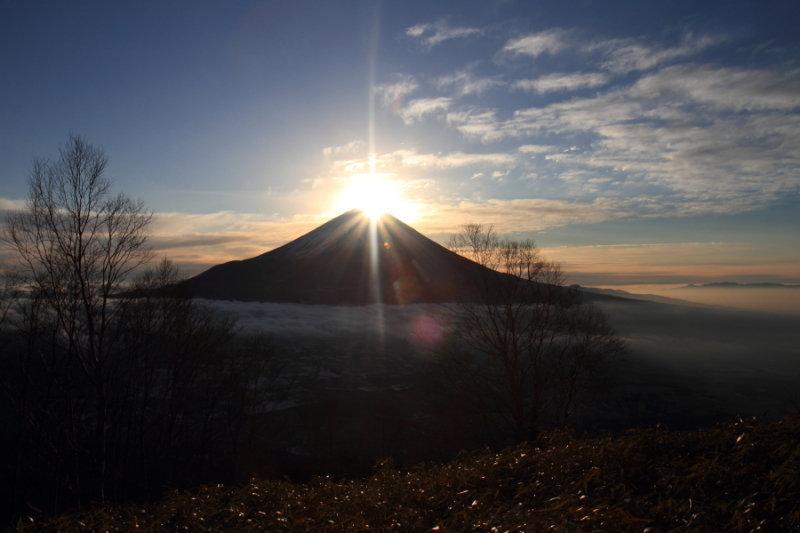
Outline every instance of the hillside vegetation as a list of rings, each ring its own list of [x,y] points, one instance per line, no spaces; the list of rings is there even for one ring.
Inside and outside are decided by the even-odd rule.
[[[441,532],[580,531],[800,531],[800,416],[792,415],[777,421],[737,420],[697,432],[672,432],[659,429],[635,430],[618,437],[576,438],[563,431],[544,433],[534,445],[523,444],[500,452],[464,454],[445,465],[421,465],[409,472],[396,471],[389,463],[378,464],[375,475],[358,481],[317,478],[306,484],[254,479],[244,487],[206,486],[187,493],[172,492],[156,505],[99,508],[89,512],[46,520],[22,519],[17,531],[129,531],[152,532],[195,531],[233,532],[278,531],[429,531]]]

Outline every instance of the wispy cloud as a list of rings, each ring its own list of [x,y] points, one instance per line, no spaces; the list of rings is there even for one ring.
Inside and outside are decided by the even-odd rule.
[[[420,210],[420,220],[414,225],[425,232],[437,234],[455,232],[460,224],[477,221],[487,225],[491,225],[500,233],[515,233],[534,232],[571,223],[599,222],[627,216],[625,206],[613,201],[601,200],[590,202],[572,202],[559,200],[537,199],[520,199],[510,200],[490,199],[484,202],[462,201],[450,204],[434,204]]]
[[[548,153],[556,152],[559,149],[555,146],[549,145],[522,145],[517,148],[517,150],[522,153],[531,153],[535,154]]]
[[[554,55],[568,48],[569,44],[566,40],[566,32],[559,29],[552,29],[510,40],[506,44],[502,49],[502,53],[513,55],[524,55],[537,57],[545,53]]]
[[[325,215],[299,215],[291,217],[283,217],[249,213],[221,212],[206,214],[170,213],[155,213],[150,244],[158,256],[167,256],[180,263],[188,275],[193,275],[213,265],[236,259],[243,259],[261,254],[298,237],[326,221],[329,217]]]
[[[601,93],[591,98],[577,98],[540,107],[518,109],[509,116],[501,117],[496,110],[454,106],[447,114],[447,122],[469,139],[490,143],[513,140],[523,141],[543,136],[582,136],[588,144],[581,150],[548,154],[547,161],[557,165],[549,172],[557,172],[570,187],[571,193],[626,194],[632,214],[669,216],[708,213],[732,213],[762,208],[786,195],[800,193],[800,175],[792,171],[800,165],[800,72],[731,69],[708,66],[672,66],[642,77],[631,86]]]
[[[392,83],[377,85],[373,88],[373,92],[379,99],[384,106],[398,105],[407,97],[419,89],[419,84],[416,79],[410,76],[402,76],[400,80]]]
[[[428,115],[443,115],[449,109],[452,104],[452,98],[440,97],[438,98],[416,99],[411,101],[399,110],[398,114],[406,124],[411,124],[419,121]]]
[[[602,41],[589,47],[590,50],[600,50],[606,58],[600,64],[601,68],[620,74],[636,71],[648,70],[662,63],[678,58],[692,56],[714,45],[725,41],[726,37],[720,36],[686,34],[680,45],[673,47],[661,47],[649,46],[641,41],[632,39],[617,39]]]
[[[517,160],[514,155],[505,153],[470,153],[455,152],[447,154],[424,154],[408,153],[403,156],[402,163],[406,166],[435,168],[442,169],[468,167],[484,165],[494,167],[498,166],[505,167],[514,164]]]
[[[334,174],[366,172],[372,163],[376,170],[387,173],[396,173],[405,168],[436,169],[449,169],[480,166],[497,167],[505,167],[515,164],[517,160],[517,155],[506,153],[472,153],[454,152],[446,154],[421,154],[409,149],[405,149],[377,155],[370,159],[366,158],[342,160],[333,163],[332,170]]]
[[[360,140],[354,140],[342,146],[338,146],[326,147],[322,149],[323,155],[327,157],[345,154],[351,154],[363,149],[366,145],[364,141]]]
[[[659,98],[682,99],[711,106],[716,108],[737,111],[787,111],[800,108],[800,71],[783,72],[764,70],[753,70],[722,68],[714,68],[707,66],[674,66],[662,70],[653,75],[641,79],[633,87],[631,93],[633,97],[653,99]]]
[[[600,73],[579,73],[567,74],[555,73],[532,80],[526,79],[517,81],[512,84],[512,88],[533,91],[543,94],[550,92],[561,91],[572,91],[585,88],[590,88],[605,85],[609,80],[607,75]]]
[[[447,40],[467,37],[481,34],[483,31],[477,28],[459,27],[450,27],[445,21],[440,21],[435,23],[417,24],[406,29],[405,35],[415,40],[426,49],[429,50]]]
[[[207,214],[157,213],[150,242],[157,255],[168,256],[182,265],[188,274],[192,275],[220,263],[257,256],[297,238],[320,225],[339,213],[330,213],[314,216],[282,217],[226,212]],[[448,233],[457,231],[459,225],[470,220],[478,220],[493,225],[502,232],[536,231],[573,222],[601,221],[624,216],[625,212],[612,203],[601,201],[586,204],[552,200],[535,199],[531,200],[490,200],[482,203],[468,201],[446,204],[435,202],[421,202],[418,207],[419,215],[413,226],[424,233]],[[382,161],[399,160],[402,165],[414,168],[449,169],[484,165],[492,169],[513,164],[514,158],[506,154],[489,154],[479,155],[458,153],[442,156],[428,154],[394,154],[383,156]]]
[[[454,87],[459,95],[475,94],[479,95],[492,88],[497,87],[504,86],[505,82],[495,78],[479,78],[474,76],[471,72],[465,70],[437,78],[436,85],[440,88],[447,88]]]
[[[480,109],[472,107],[467,107],[452,111],[446,114],[446,118],[447,122],[452,125],[466,137],[470,139],[475,139],[487,143],[500,140],[510,136],[502,131],[502,121],[497,118],[496,110],[492,109]]]
[[[27,205],[27,201],[20,199],[9,199],[0,197],[0,216],[2,216],[5,212],[22,209]]]

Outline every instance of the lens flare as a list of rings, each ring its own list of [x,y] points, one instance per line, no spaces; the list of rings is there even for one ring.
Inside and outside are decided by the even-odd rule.
[[[426,314],[417,318],[411,326],[410,335],[410,339],[417,348],[428,350],[436,349],[441,345],[447,336],[448,330],[441,316]]]

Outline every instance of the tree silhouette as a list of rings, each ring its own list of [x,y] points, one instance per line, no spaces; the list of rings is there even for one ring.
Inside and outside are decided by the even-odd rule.
[[[111,180],[104,174],[108,161],[103,151],[79,136],[71,135],[67,143],[61,147],[59,160],[35,159],[29,181],[30,191],[26,209],[8,216],[4,240],[11,245],[24,269],[28,290],[52,312],[57,331],[53,334],[65,359],[59,363],[70,367],[69,377],[74,368],[92,389],[94,435],[91,452],[95,462],[95,485],[99,501],[105,501],[106,438],[108,385],[106,368],[112,346],[109,336],[117,308],[111,302],[111,297],[132,270],[149,259],[150,253],[145,245],[152,214],[146,211],[141,200],[135,200],[123,194],[111,195]],[[84,446],[73,439],[78,430],[66,431],[72,448],[79,450]]]
[[[616,336],[606,315],[596,307],[583,303],[580,292],[575,288],[565,286],[565,278],[558,264],[545,261],[532,240],[518,241],[499,238],[494,231],[479,224],[466,224],[448,243],[450,249],[488,268],[476,269],[466,278],[472,297],[465,302],[451,305],[449,318],[454,325],[455,339],[442,352],[441,361],[451,384],[460,397],[473,403],[495,435],[506,441],[532,439],[543,425],[563,425],[575,420],[587,398],[608,364],[626,348],[624,342]]]

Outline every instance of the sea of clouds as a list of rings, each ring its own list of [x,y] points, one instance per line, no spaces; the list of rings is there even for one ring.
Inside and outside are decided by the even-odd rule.
[[[402,306],[379,304],[363,306],[339,306],[284,303],[198,300],[222,313],[237,318],[239,327],[246,333],[265,333],[278,340],[301,340],[350,337],[360,338],[365,341],[384,339],[391,342],[405,341],[421,349],[434,349],[446,336],[448,328],[445,306],[430,304],[415,304]]]
[[[777,375],[800,375],[800,316],[731,309],[706,309],[654,303],[634,304],[622,302],[602,304],[602,309],[608,314],[613,326],[630,345],[627,357],[652,360],[672,366],[724,373],[756,372]],[[451,325],[447,318],[447,307],[435,304],[343,306],[201,300],[224,314],[236,317],[241,330],[246,333],[263,332],[280,341],[320,341],[350,338],[364,344],[382,341],[389,343],[408,343],[418,350],[434,351],[446,337]]]

